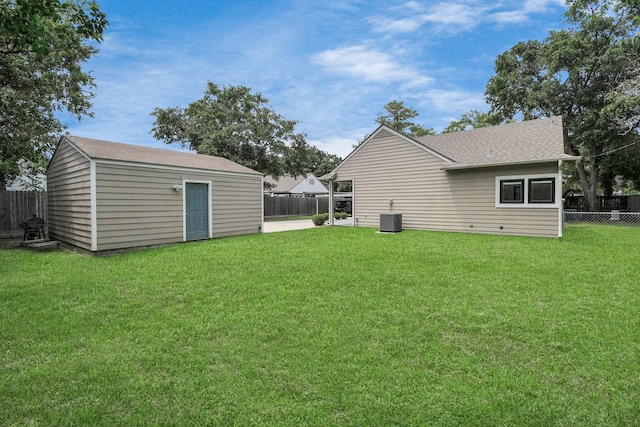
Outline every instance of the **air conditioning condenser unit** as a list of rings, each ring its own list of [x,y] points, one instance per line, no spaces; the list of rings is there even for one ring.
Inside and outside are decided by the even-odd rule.
[[[402,231],[402,214],[396,213],[389,213],[387,214],[380,214],[380,227],[379,231],[382,232],[396,233]]]

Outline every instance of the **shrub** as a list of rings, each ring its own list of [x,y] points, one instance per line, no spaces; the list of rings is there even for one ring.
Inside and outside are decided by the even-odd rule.
[[[342,212],[341,215],[341,219],[347,219],[348,217],[348,213],[346,212]]]
[[[324,214],[316,214],[311,217],[312,222],[316,225],[319,226],[323,225],[325,221],[325,217]]]
[[[323,217],[325,222],[326,221],[329,219],[329,213],[327,212],[321,214]]]
[[[342,212],[335,212],[334,215],[334,219],[340,219],[342,218],[341,213]]]

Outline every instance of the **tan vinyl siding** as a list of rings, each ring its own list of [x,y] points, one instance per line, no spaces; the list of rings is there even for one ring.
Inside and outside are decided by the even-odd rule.
[[[47,171],[48,219],[48,229],[50,238],[62,241],[84,249],[91,250],[91,211],[90,188],[90,161],[64,140],[56,152]]]
[[[370,140],[338,169],[337,180],[354,180],[354,217],[358,226],[379,227],[379,213],[403,213],[403,229],[422,229],[558,237],[558,208],[495,208],[495,177],[505,175],[520,175],[548,173],[554,177],[558,173],[557,164],[498,167],[446,171],[441,169],[445,161],[388,132],[382,132]],[[389,199],[393,199],[392,210],[389,204]]]
[[[212,195],[212,208],[213,224],[213,238],[255,233],[260,232],[262,221],[262,181],[261,176],[249,175],[244,176],[232,175],[219,175],[213,180]]]
[[[101,251],[132,247],[149,246],[183,241],[183,194],[172,189],[173,184],[182,184],[182,179],[173,172],[141,167],[96,163],[96,196],[97,250]]]
[[[184,223],[183,190],[177,193],[173,188],[173,184],[181,184],[185,181],[212,182],[212,192],[210,225],[214,237],[219,237],[259,232],[261,221],[261,177],[256,175],[249,176],[211,172],[196,172],[105,163],[98,163],[96,167],[97,235],[98,251],[180,242],[184,240]]]

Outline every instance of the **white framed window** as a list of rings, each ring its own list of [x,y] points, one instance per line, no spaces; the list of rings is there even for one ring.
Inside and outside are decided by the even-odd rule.
[[[525,207],[529,208],[536,207],[542,208],[559,207],[561,201],[558,197],[562,190],[558,186],[562,184],[557,175],[551,174],[540,174],[538,175],[500,176],[496,176],[496,183],[495,206],[500,207],[521,208]]]
[[[533,204],[533,203],[550,204],[555,203],[555,177],[550,177],[548,178],[533,178],[529,179],[528,198],[528,203]]]
[[[520,204],[524,203],[524,184],[525,179],[505,179],[500,181],[500,203],[507,204]]]

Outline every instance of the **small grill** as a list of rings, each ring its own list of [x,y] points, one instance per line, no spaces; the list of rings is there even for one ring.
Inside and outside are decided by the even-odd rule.
[[[44,239],[45,237],[45,230],[44,232],[45,220],[42,218],[38,217],[34,216],[19,224],[22,229],[24,229],[24,233],[23,240],[25,241],[29,240]]]

